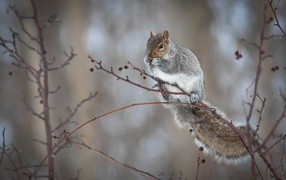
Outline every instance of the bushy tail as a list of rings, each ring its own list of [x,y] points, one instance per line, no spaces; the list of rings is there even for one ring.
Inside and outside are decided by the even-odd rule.
[[[191,131],[195,137],[195,142],[199,147],[203,147],[205,153],[213,155],[215,159],[219,162],[224,162],[228,164],[237,164],[248,159],[249,155],[247,148],[250,144],[254,149],[260,146],[258,137],[253,129],[247,130],[246,126],[236,126],[236,131],[234,130],[220,119],[226,119],[224,113],[207,104],[208,108],[202,107],[191,107],[184,105],[173,105],[173,111],[176,120],[179,125],[190,124]],[[242,139],[244,136],[244,142]],[[241,134],[242,136],[238,135]]]

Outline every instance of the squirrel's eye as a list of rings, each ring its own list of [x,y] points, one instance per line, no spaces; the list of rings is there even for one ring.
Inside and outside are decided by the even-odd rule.
[[[160,50],[163,49],[163,44],[161,42],[158,46],[158,47]]]

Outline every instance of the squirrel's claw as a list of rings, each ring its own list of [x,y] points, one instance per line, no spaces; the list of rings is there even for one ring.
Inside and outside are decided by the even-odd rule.
[[[194,103],[198,102],[200,97],[199,96],[197,93],[191,93],[190,98],[190,102],[193,103]]]
[[[154,88],[159,88],[160,87],[158,82],[157,84],[156,82],[156,84],[151,87]]]

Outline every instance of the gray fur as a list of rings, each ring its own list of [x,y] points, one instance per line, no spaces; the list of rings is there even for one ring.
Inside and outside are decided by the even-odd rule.
[[[148,41],[146,55],[144,61],[152,74],[159,79],[169,84],[158,82],[158,88],[163,91],[160,97],[161,101],[192,103],[198,104],[198,100],[203,101],[205,93],[204,76],[200,63],[196,56],[189,50],[181,46],[178,46],[171,41],[168,37],[168,32],[164,30],[164,33],[155,35],[152,33]],[[181,103],[164,105],[171,110],[174,115],[175,120],[178,126],[182,127],[186,125],[192,130],[192,133],[195,137],[195,142],[199,147],[203,147],[205,153],[210,154],[219,162],[224,162],[228,164],[237,164],[248,159],[247,158],[249,153],[247,151],[239,136],[228,126],[223,123],[220,118],[226,118],[225,114],[216,108],[205,102],[204,103],[215,110],[216,115],[211,111],[209,111],[203,107],[192,105],[192,106],[180,104]],[[252,146],[257,148],[259,145],[259,141],[257,136],[251,128],[251,138],[253,142]],[[189,94],[187,95],[177,95],[165,93],[163,92],[178,92],[182,91],[170,84],[175,84]],[[246,126],[237,126],[239,132],[246,134]],[[164,44],[164,48],[160,49],[158,45],[161,45]]]
[[[169,38],[169,42],[167,52],[164,53],[163,57],[159,58],[154,58],[152,59],[147,56],[144,59],[145,62],[151,73],[153,73],[156,68],[166,74],[172,75],[181,74],[185,74],[189,78],[195,81],[190,85],[191,89],[184,89],[184,87],[180,87],[189,94],[189,101],[185,102],[196,102],[203,99],[205,94],[204,79],[204,75],[199,61],[197,58],[190,50],[183,47],[175,45]],[[169,95],[169,99],[164,98],[164,100],[168,100],[170,102],[176,102],[179,100],[175,98],[170,96]],[[159,78],[161,77],[156,77]]]

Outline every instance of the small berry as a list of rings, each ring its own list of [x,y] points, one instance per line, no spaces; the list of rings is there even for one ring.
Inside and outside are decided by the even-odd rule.
[[[239,51],[237,49],[235,52],[236,57],[237,56],[239,55]]]
[[[242,54],[239,54],[239,58],[242,58]]]
[[[273,72],[277,69],[274,67],[272,67],[271,70]]]
[[[203,147],[199,147],[199,151],[203,151],[205,149]]]
[[[91,62],[94,63],[96,61],[93,59],[91,59]]]
[[[201,163],[205,163],[205,159],[203,159],[202,158]]]
[[[275,69],[278,70],[279,68],[279,66],[276,66]]]
[[[146,78],[146,76],[143,76],[144,81]]]
[[[124,67],[124,69],[128,69],[129,68],[126,64]]]
[[[94,68],[90,68],[90,72],[93,72],[94,70]]]
[[[124,69],[121,67],[120,66],[118,70],[121,71]]]
[[[12,71],[9,71],[9,75],[12,76],[13,75]]]
[[[43,100],[40,100],[40,104],[43,104]]]

